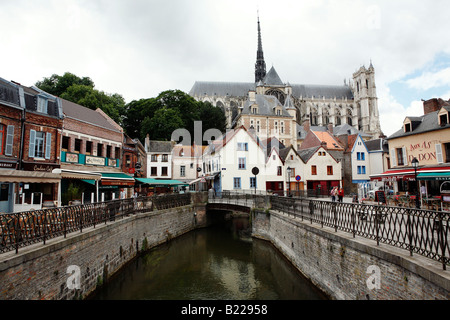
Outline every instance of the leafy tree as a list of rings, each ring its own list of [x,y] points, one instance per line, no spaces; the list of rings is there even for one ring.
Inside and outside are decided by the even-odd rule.
[[[42,90],[54,95],[81,105],[94,110],[100,108],[118,124],[122,126],[125,109],[125,100],[120,94],[108,94],[95,88],[94,82],[88,77],[81,78],[71,73],[67,72],[62,76],[54,74],[50,77],[37,82],[35,85]]]
[[[85,77],[81,78],[71,73],[67,72],[62,76],[55,74],[47,78],[45,78],[41,81],[36,82],[36,86],[42,90],[56,96],[60,96],[70,87],[75,84],[88,86],[94,89],[94,83],[89,77]]]
[[[141,136],[144,137],[149,134],[150,139],[154,140],[158,140],[169,141],[171,137],[173,131],[183,126],[183,121],[180,116],[177,110],[166,107],[162,107],[162,108],[156,111],[153,117],[146,117],[142,123]]]

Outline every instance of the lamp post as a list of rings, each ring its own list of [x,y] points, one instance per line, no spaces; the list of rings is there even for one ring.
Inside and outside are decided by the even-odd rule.
[[[293,170],[289,167],[287,168],[288,178],[288,198],[290,195],[290,182],[291,170]]]
[[[419,165],[419,162],[416,157],[412,161],[412,165],[414,169],[415,173],[416,189],[416,196],[415,200],[416,208],[419,209],[420,209],[419,192],[419,190],[417,178],[417,169]]]

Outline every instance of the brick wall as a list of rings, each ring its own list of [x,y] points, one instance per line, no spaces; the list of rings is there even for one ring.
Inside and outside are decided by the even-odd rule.
[[[84,298],[95,289],[97,285],[105,282],[108,278],[136,256],[138,252],[145,248],[149,249],[170,239],[185,233],[193,229],[198,225],[194,215],[194,206],[185,207],[135,215],[106,224],[101,225],[68,235],[66,239],[62,238],[49,240],[46,245],[39,244],[25,248],[20,249],[19,254],[7,253],[0,255],[0,300],[23,299],[65,299]],[[70,289],[67,284],[68,279],[72,276],[68,271],[69,266],[78,266],[80,271],[80,290]]]
[[[376,241],[353,239],[351,235],[313,225],[308,221],[301,222],[298,218],[294,220],[271,210],[269,214],[256,213],[252,216],[254,236],[271,241],[292,263],[299,270],[318,287],[332,298],[339,300],[435,300],[450,300],[450,278],[449,271],[443,271],[441,265],[418,255],[410,257],[408,251],[382,245],[376,246]],[[370,267],[379,269],[379,287],[370,288],[367,282],[373,279],[375,274]],[[374,286],[378,282],[373,281]]]

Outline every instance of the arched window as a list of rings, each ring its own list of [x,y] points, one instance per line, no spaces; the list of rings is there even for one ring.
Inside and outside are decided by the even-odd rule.
[[[268,95],[275,96],[279,101],[283,106],[285,102],[285,97],[284,93],[280,90],[276,89],[268,89],[265,94]]]

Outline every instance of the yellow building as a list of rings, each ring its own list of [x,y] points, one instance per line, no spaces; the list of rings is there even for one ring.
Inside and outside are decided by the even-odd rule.
[[[372,180],[380,180],[391,184],[394,188],[394,192],[416,194],[420,188],[423,198],[434,196],[450,201],[450,194],[446,195],[446,189],[450,189],[450,101],[445,101],[441,99],[432,99],[424,102],[424,115],[417,117],[406,117],[400,130],[388,137],[390,170],[379,175],[371,176]],[[413,162],[415,158],[418,162],[418,167],[414,169]]]

